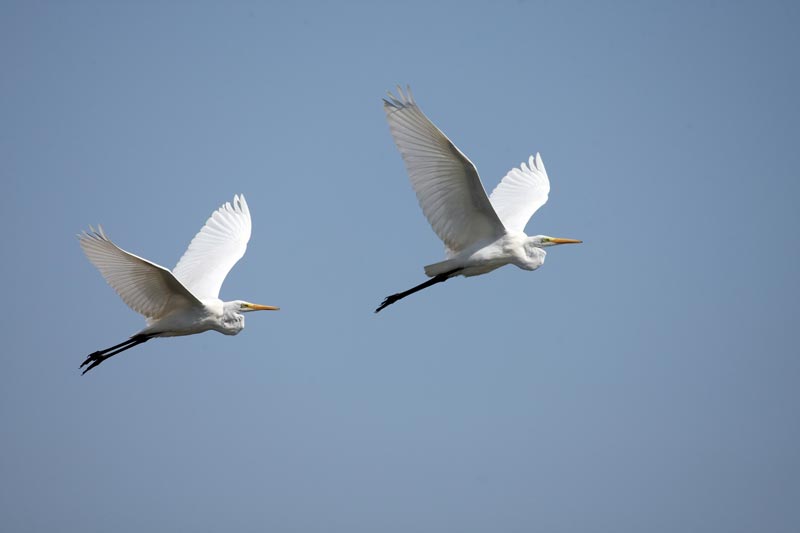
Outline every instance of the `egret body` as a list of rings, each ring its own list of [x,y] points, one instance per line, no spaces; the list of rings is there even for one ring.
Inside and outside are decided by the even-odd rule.
[[[122,343],[91,353],[81,365],[84,374],[110,357],[155,337],[167,337],[189,335],[212,330],[228,335],[237,335],[244,327],[244,312],[261,310],[278,310],[278,307],[255,304],[240,300],[225,302],[218,298],[222,283],[233,266],[244,255],[251,233],[251,216],[244,196],[236,195],[231,203],[227,202],[214,212],[192,241],[173,271],[130,253],[118,247],[106,236],[101,227],[96,231],[92,228],[78,236],[81,247],[88,258],[127,305],[146,318],[147,326]]]
[[[408,87],[404,93],[398,86],[398,96],[390,93],[383,103],[391,133],[400,152],[423,212],[436,233],[445,245],[446,260],[426,266],[425,272],[431,279],[406,291],[388,296],[375,311],[376,313],[406,296],[459,275],[468,277],[484,274],[508,264],[513,264],[525,270],[535,270],[543,264],[546,256],[545,247],[583,241],[538,235],[530,237],[523,233],[528,220],[548,199],[550,184],[541,156],[537,153],[519,167],[508,172],[491,194],[487,196],[474,164],[421,112]]]

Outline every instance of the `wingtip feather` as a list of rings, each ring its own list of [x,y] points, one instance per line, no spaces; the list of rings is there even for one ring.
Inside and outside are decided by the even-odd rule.
[[[98,225],[96,230],[92,225],[89,225],[88,231],[84,230],[76,236],[83,242],[87,240],[109,240],[105,234],[101,225]]]
[[[387,91],[388,98],[383,98],[384,108],[403,109],[403,108],[416,105],[413,95],[411,91],[410,85],[406,85],[405,91],[399,83],[396,87],[397,96],[391,91]]]
[[[234,207],[236,207],[239,212],[249,214],[249,210],[244,194],[240,193],[234,196]]]

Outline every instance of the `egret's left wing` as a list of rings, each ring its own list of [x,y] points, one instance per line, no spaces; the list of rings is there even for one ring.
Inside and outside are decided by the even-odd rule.
[[[214,212],[191,242],[188,248],[173,270],[174,276],[198,298],[218,298],[224,279],[235,264],[244,254],[251,235],[251,219],[248,207],[243,195],[236,195],[231,203],[227,202]]]
[[[539,153],[530,157],[527,165],[523,162],[519,168],[515,168],[509,171],[490,195],[490,201],[494,209],[506,228],[512,231],[524,231],[527,222],[538,209],[547,202],[550,189],[550,183],[543,163]]]
[[[489,200],[473,164],[422,112],[414,101],[410,91],[398,88],[398,95],[389,94],[384,101],[384,108],[391,133],[402,156],[422,210],[435,232],[445,244],[449,256],[458,253],[480,241],[497,239],[505,233],[505,229]]]
[[[91,226],[89,231],[78,236],[80,245],[90,262],[96,266],[108,283],[129,307],[146,317],[150,323],[166,316],[178,309],[196,307],[203,307],[200,301],[179,282],[171,272],[163,267],[120,248],[108,238],[100,226],[96,232]]]

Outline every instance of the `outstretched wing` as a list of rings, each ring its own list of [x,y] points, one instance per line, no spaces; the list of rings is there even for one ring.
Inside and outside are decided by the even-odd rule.
[[[243,195],[235,195],[232,204],[227,202],[214,212],[194,238],[173,271],[175,277],[200,299],[209,298],[218,298],[219,292],[225,278],[232,268],[244,254],[251,235],[251,219],[248,207]]]
[[[405,93],[398,86],[398,97],[390,93],[388,99],[384,99],[384,108],[392,135],[405,163],[411,182],[423,211],[434,231],[444,243],[450,253],[457,253],[482,240],[500,238],[505,232],[505,228],[489,201],[474,165],[422,112],[414,101],[409,87]]]
[[[538,209],[547,202],[550,189],[550,183],[540,155],[530,156],[527,166],[524,161],[519,168],[515,168],[508,172],[490,195],[491,204],[507,229],[511,231],[524,231],[527,222]]]
[[[151,320],[156,320],[179,308],[202,305],[195,296],[184,287],[168,269],[121,249],[112,242],[98,225],[97,231],[90,227],[90,231],[79,235],[79,242],[86,256],[99,270],[107,282],[130,308]]]

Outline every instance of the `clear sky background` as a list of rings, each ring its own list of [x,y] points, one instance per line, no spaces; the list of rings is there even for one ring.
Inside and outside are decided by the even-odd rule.
[[[288,532],[797,532],[800,528],[800,361],[798,357],[800,142],[800,10],[796,2],[562,2],[160,3],[4,1],[0,6],[0,196],[2,204],[2,369],[0,377],[0,530],[20,532],[263,531]],[[383,297],[424,281],[423,265],[443,259],[443,248],[423,217],[384,119],[380,98],[397,83],[410,84],[421,107],[476,164],[489,191],[510,168],[540,150],[553,183],[549,202],[528,225],[528,232],[583,239],[584,245],[552,248],[544,266],[533,274],[510,266],[478,278],[450,280],[373,315]],[[245,331],[233,338],[214,333],[148,342],[81,377],[78,366],[89,352],[120,342],[143,326],[83,256],[74,235],[99,222],[120,246],[171,268],[212,211],[241,191],[247,197],[255,224],[248,252],[224,284],[221,297],[282,306],[281,312],[249,314]]]

